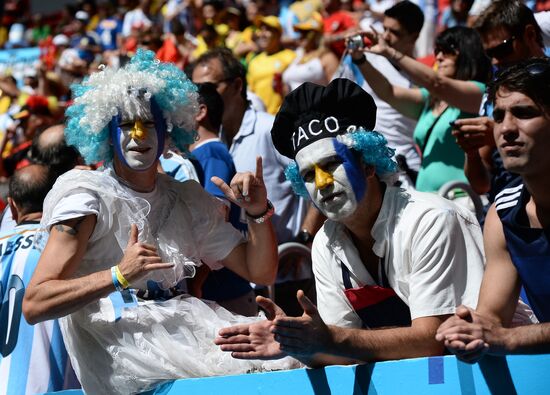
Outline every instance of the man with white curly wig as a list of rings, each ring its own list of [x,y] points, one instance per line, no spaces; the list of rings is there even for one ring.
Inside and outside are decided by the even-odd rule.
[[[73,88],[74,103],[67,111],[66,139],[68,143],[77,147],[87,163],[103,162],[103,167],[97,171],[73,170],[60,177],[44,203],[43,234],[49,233],[49,238],[39,237],[38,244],[45,244],[39,263],[25,293],[23,309],[27,321],[33,323],[58,317],[71,361],[86,393],[97,394],[127,394],[145,391],[165,381],[179,378],[241,373],[287,366],[270,364],[261,361],[238,363],[218,350],[213,341],[217,329],[223,326],[256,319],[235,316],[219,306],[185,295],[162,301],[143,301],[137,297],[137,290],[167,290],[195,273],[195,267],[204,262],[213,267],[217,261],[250,281],[265,284],[273,283],[277,266],[276,242],[270,220],[273,208],[268,200],[262,176],[262,160],[258,157],[256,173],[238,173],[229,186],[214,176],[213,180],[228,198],[245,209],[249,219],[249,237],[248,242],[225,221],[218,202],[193,181],[180,183],[157,171],[159,156],[172,144],[184,152],[194,138],[194,121],[198,107],[196,88],[175,65],[159,63],[150,51],[139,51],[129,64],[120,69],[105,68]]]
[[[315,237],[312,250],[312,258],[317,294],[317,309],[300,290],[296,296],[304,311],[301,317],[288,317],[268,299],[257,300],[271,315],[267,321],[224,328],[215,341],[236,358],[278,358],[291,355],[312,366],[408,358],[443,354],[444,346],[433,338],[437,328],[461,303],[475,307],[483,273],[483,252],[480,226],[473,214],[438,196],[394,187],[396,164],[392,158],[394,153],[383,136],[372,130],[376,120],[376,107],[371,96],[356,84],[346,79],[335,79],[326,88],[306,82],[287,96],[276,118],[272,131],[273,142],[280,153],[295,160],[285,171],[296,193],[309,197],[328,219]]]

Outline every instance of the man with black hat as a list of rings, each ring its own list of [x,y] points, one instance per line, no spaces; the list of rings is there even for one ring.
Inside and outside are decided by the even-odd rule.
[[[278,152],[296,160],[285,172],[298,194],[307,194],[328,219],[314,239],[312,258],[317,290],[318,310],[300,290],[297,297],[304,310],[302,317],[289,318],[268,299],[259,298],[258,302],[268,311],[268,321],[222,329],[216,343],[237,358],[274,358],[291,355],[311,365],[394,359],[443,354],[443,345],[433,338],[438,326],[462,303],[475,307],[483,269],[483,256],[481,231],[476,219],[470,212],[436,195],[404,190],[393,186],[396,165],[392,158],[393,154],[382,134],[371,131],[376,121],[376,107],[371,96],[350,80],[336,79],[325,88],[308,82],[288,95],[275,121],[271,134]],[[389,327],[376,331],[362,330]]]

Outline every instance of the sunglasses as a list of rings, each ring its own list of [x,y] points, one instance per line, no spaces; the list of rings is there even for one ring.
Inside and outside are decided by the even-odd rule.
[[[517,37],[513,36],[510,38],[505,40],[501,43],[491,48],[484,50],[489,58],[500,59],[504,58],[508,56],[513,53],[514,48],[513,47],[513,42]]]
[[[531,76],[536,77],[541,76],[547,72],[550,68],[550,64],[546,63],[534,63],[536,64],[532,64],[525,68],[525,69]]]

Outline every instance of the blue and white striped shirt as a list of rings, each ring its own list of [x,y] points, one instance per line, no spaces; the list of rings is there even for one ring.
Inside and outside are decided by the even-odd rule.
[[[0,234],[0,296],[1,300],[0,311],[0,395],[30,394],[48,392],[78,387],[78,383],[72,370],[63,341],[57,320],[50,320],[32,326],[28,324],[22,314],[22,303],[25,290],[36,267],[40,254],[33,246],[35,234],[39,227],[38,222],[27,222],[16,226],[14,230],[8,233]]]

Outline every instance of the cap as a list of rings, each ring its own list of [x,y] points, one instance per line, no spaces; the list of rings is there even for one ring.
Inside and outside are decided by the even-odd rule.
[[[320,32],[323,31],[323,19],[321,14],[317,12],[313,12],[311,16],[305,20],[294,24],[293,26],[294,30],[303,30],[301,31],[311,30]]]
[[[277,30],[282,33],[282,27],[278,17],[274,16],[258,16],[255,21],[257,26],[265,25],[269,27]]]
[[[275,148],[283,155],[293,159],[298,151],[316,141],[354,131],[361,127],[369,130],[373,130],[376,120],[376,106],[372,97],[357,84],[347,79],[335,79],[327,87],[308,82],[303,84],[287,95],[275,119],[271,133]]]
[[[75,17],[77,19],[83,21],[88,21],[89,19],[89,15],[86,11],[80,10],[76,12]]]
[[[49,103],[48,99],[44,96],[38,95],[33,95],[28,98],[23,106],[20,111],[11,117],[16,120],[26,118],[32,114],[41,115],[51,115],[49,108]]]
[[[52,43],[56,46],[68,46],[69,44],[69,39],[66,35],[62,34],[58,34],[53,38]]]

